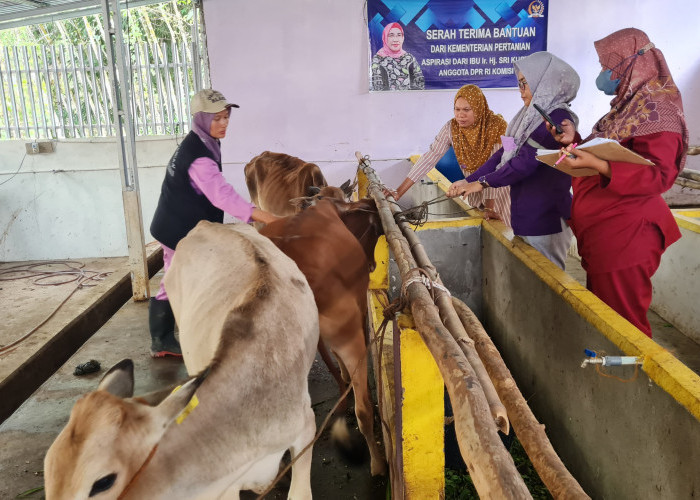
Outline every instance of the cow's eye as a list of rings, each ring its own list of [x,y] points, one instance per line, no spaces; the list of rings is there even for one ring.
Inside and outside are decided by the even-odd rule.
[[[92,497],[98,494],[108,490],[113,486],[117,478],[117,474],[113,473],[101,478],[94,482],[88,497]]]

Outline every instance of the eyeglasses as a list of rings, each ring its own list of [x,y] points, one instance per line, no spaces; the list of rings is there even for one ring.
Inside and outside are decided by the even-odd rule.
[[[522,90],[524,90],[527,85],[528,87],[528,85],[527,81],[523,78],[518,80],[518,87]]]

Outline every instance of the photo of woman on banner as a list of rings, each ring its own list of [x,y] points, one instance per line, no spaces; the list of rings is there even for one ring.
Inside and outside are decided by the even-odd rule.
[[[395,22],[387,25],[384,29],[382,35],[383,47],[377,51],[372,60],[370,90],[375,91],[402,90],[423,90],[425,86],[425,80],[421,69],[415,57],[403,49],[404,37],[404,31],[399,23]]]

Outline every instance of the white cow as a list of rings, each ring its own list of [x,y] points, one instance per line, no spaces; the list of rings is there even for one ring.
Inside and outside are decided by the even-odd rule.
[[[47,500],[108,499],[186,499],[239,498],[240,489],[263,490],[275,477],[283,454],[288,448],[293,458],[313,439],[316,427],[306,381],[318,342],[318,314],[312,293],[300,269],[268,240],[248,225],[227,226],[203,221],[180,242],[164,282],[179,326],[184,360],[190,374],[203,373],[153,407],[140,398],[133,398],[133,366],[129,360],[114,367],[103,379],[97,390],[81,398],[73,409],[68,424],[49,449],[44,463]],[[311,498],[310,478],[311,448],[293,465],[289,499]],[[195,391],[198,404],[181,423],[173,422]]]

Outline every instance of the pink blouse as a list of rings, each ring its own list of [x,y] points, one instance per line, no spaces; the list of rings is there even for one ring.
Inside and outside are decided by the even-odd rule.
[[[204,194],[207,198],[214,206],[235,217],[245,222],[250,222],[252,213],[255,205],[247,201],[236,192],[232,185],[228,183],[221,172],[219,171],[218,166],[211,158],[205,157],[195,159],[188,171],[191,183],[194,189],[200,194]]]

